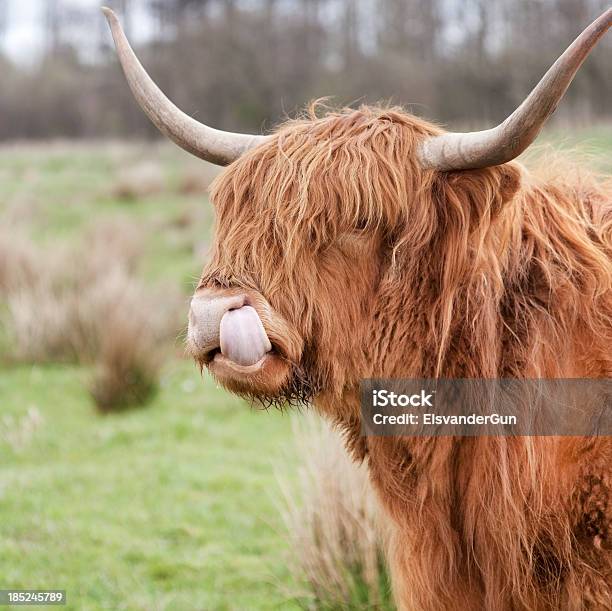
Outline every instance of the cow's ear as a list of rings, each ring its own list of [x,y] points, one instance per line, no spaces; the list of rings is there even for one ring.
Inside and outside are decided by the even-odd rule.
[[[483,169],[440,173],[437,178],[436,189],[441,206],[447,205],[469,213],[471,221],[477,221],[485,214],[494,216],[501,210],[503,206],[514,198],[521,186],[521,166],[516,163],[510,163]]]
[[[499,187],[500,197],[503,203],[514,198],[521,186],[521,181],[522,175],[521,166],[517,163],[508,163],[491,169],[499,171]]]

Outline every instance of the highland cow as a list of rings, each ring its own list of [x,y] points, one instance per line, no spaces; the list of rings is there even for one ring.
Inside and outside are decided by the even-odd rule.
[[[396,108],[364,107],[291,120],[266,137],[230,134],[206,127],[180,112],[151,81],[133,53],[113,13],[106,11],[128,82],[145,112],[164,133],[193,154],[227,167],[212,186],[211,196],[217,215],[214,250],[190,305],[188,341],[193,357],[231,391],[267,402],[308,402],[344,431],[350,453],[367,463],[372,480],[393,527],[389,557],[397,603],[401,609],[532,610],[612,609],[612,437],[363,437],[358,387],[363,378],[610,378],[612,373],[612,183],[572,166],[542,177],[512,160],[533,142],[588,54],[612,23],[612,8],[587,28],[558,60],[522,105],[498,127],[482,132],[454,135]]]

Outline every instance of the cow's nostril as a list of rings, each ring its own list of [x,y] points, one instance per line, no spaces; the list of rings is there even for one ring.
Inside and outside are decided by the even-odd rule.
[[[207,364],[213,361],[216,355],[221,353],[221,352],[220,348],[213,348],[215,349],[209,351],[204,355],[203,359],[205,364]]]

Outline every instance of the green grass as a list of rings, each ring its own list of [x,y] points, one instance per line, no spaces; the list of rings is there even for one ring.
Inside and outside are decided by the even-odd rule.
[[[83,386],[85,371],[70,367],[23,367],[1,372],[0,389],[4,432],[8,415],[17,423],[30,407],[38,409],[43,419],[23,451],[3,443],[0,447],[0,574],[3,588],[66,588],[70,609],[257,609],[292,608],[288,575],[284,567],[287,550],[275,505],[276,486],[273,465],[287,458],[288,417],[247,408],[243,402],[217,389],[208,377],[202,383],[190,363],[175,363],[167,370],[160,394],[150,407],[115,416],[97,416]]]
[[[291,427],[288,415],[261,412],[216,387],[206,374],[203,380],[194,364],[180,357],[182,350],[177,340],[176,357],[166,365],[160,392],[149,407],[113,416],[98,416],[87,392],[90,372],[84,368],[65,366],[24,366],[0,369],[0,588],[66,588],[69,609],[211,609],[227,610],[298,608],[291,598],[295,589],[286,567],[287,545],[275,505],[280,497],[275,473],[280,462],[291,470]],[[131,223],[145,243],[140,274],[153,282],[182,288],[186,302],[204,262],[196,250],[209,239],[213,215],[205,195],[184,196],[178,187],[187,156],[171,147],[138,147],[91,145],[20,146],[0,148],[0,221],[33,236],[44,250],[79,240],[87,226],[113,219]],[[122,202],[112,194],[120,167],[146,159],[159,164],[166,185],[162,191],[149,197]],[[38,427],[20,445],[10,441],[31,408],[43,417]],[[196,221],[183,226],[176,220],[190,214]]]

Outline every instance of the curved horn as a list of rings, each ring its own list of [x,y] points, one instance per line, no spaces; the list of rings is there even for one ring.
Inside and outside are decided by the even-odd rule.
[[[163,94],[144,69],[131,48],[117,17],[111,9],[105,7],[101,9],[106,17],[112,33],[118,56],[129,85],[136,99],[143,110],[160,131],[185,150],[205,160],[218,165],[228,165],[244,153],[265,141],[266,136],[233,133],[216,130],[196,121],[181,111]]]
[[[557,60],[519,107],[502,123],[496,127],[488,130],[468,133],[449,133],[433,137],[425,141],[420,148],[420,159],[424,167],[442,171],[484,168],[505,163],[515,158],[533,142],[565,93],[573,78],[593,47],[612,25],[612,7],[586,28]]]

